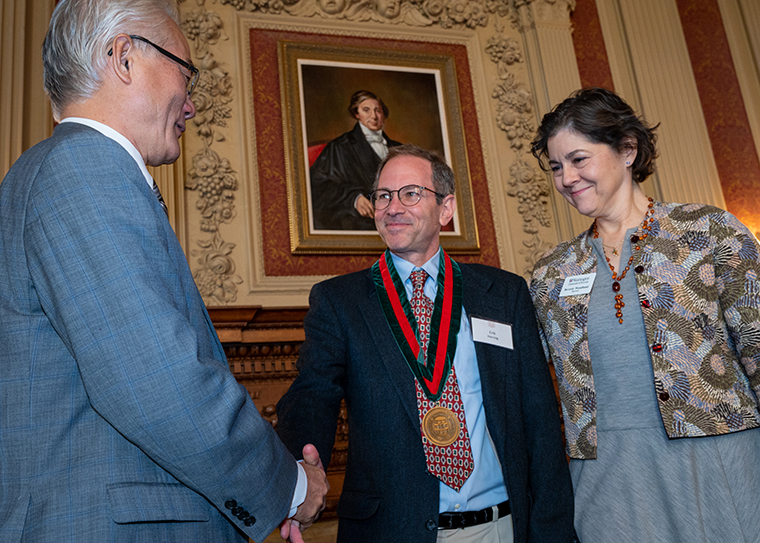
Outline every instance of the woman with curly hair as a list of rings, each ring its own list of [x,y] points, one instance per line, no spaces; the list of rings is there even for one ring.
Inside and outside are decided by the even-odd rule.
[[[552,172],[556,189],[577,211],[593,220],[590,228],[575,238],[559,244],[540,259],[533,270],[531,289],[547,353],[556,368],[576,503],[576,530],[583,543],[710,542],[760,542],[760,413],[757,408],[760,385],[760,245],[750,231],[730,213],[708,205],[655,202],[639,185],[654,171],[656,133],[615,93],[594,87],[574,93],[544,117],[531,149],[543,168]]]

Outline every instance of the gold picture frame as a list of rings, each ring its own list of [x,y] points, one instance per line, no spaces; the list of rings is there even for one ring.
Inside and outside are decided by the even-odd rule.
[[[335,108],[335,115],[344,117],[349,126],[354,123],[346,110],[351,93],[364,88],[363,81],[383,81],[384,93],[376,93],[387,102],[395,102],[395,107],[389,104],[395,133],[388,133],[392,139],[399,132],[413,139],[397,139],[403,143],[409,142],[438,151],[454,170],[456,181],[457,213],[451,230],[442,232],[441,245],[452,254],[480,254],[480,249],[455,59],[451,54],[282,40],[278,44],[281,101],[283,105],[283,130],[291,248],[291,253],[297,255],[322,254],[378,254],[386,247],[376,231],[349,231],[321,230],[314,227],[309,170],[309,141],[315,137],[308,121],[310,104],[320,104],[319,94],[324,93],[329,100],[336,101],[334,88],[316,82],[324,83],[328,74],[340,76],[327,78],[331,83],[340,78],[343,91],[337,99],[343,106]],[[423,86],[425,91],[410,96],[410,87],[416,84]],[[419,124],[426,126],[440,126],[440,137],[435,137],[436,130],[420,129]],[[333,139],[345,130],[341,128],[332,132]]]

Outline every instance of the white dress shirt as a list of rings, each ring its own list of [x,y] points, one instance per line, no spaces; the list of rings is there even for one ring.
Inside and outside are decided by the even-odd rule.
[[[373,131],[360,122],[359,124],[364,135],[370,145],[377,155],[382,159],[387,155],[388,151],[387,142],[383,135],[382,130]]]

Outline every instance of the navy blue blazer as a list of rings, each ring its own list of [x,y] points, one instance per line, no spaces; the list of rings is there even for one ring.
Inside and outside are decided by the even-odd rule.
[[[134,160],[120,145],[87,126],[65,123],[56,127],[53,136],[26,152],[9,171],[0,188],[0,540],[44,542],[163,541],[262,541],[288,512],[298,467],[267,422],[262,420],[245,389],[235,381],[179,243],[163,211]],[[234,514],[227,506],[234,500],[241,509]],[[243,510],[256,520],[246,527]]]
[[[345,398],[347,404],[349,435],[346,476],[338,508],[340,542],[435,542],[439,499],[439,481],[427,472],[420,432],[413,376],[397,346],[382,311],[370,269],[315,284],[310,297],[310,309],[304,322],[306,337],[300,351],[297,378],[277,406],[279,435],[295,456],[307,441],[315,444],[325,464],[330,461],[340,401]],[[488,266],[462,264],[466,314],[511,324],[515,350],[475,342],[486,418],[507,486],[513,515],[515,542],[573,542],[573,493],[561,439],[559,413],[551,379],[538,334],[533,308],[524,279],[513,274]]]

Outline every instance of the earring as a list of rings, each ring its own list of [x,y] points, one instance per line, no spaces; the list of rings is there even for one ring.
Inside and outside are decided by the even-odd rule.
[[[626,166],[630,166],[630,161],[626,161]]]

